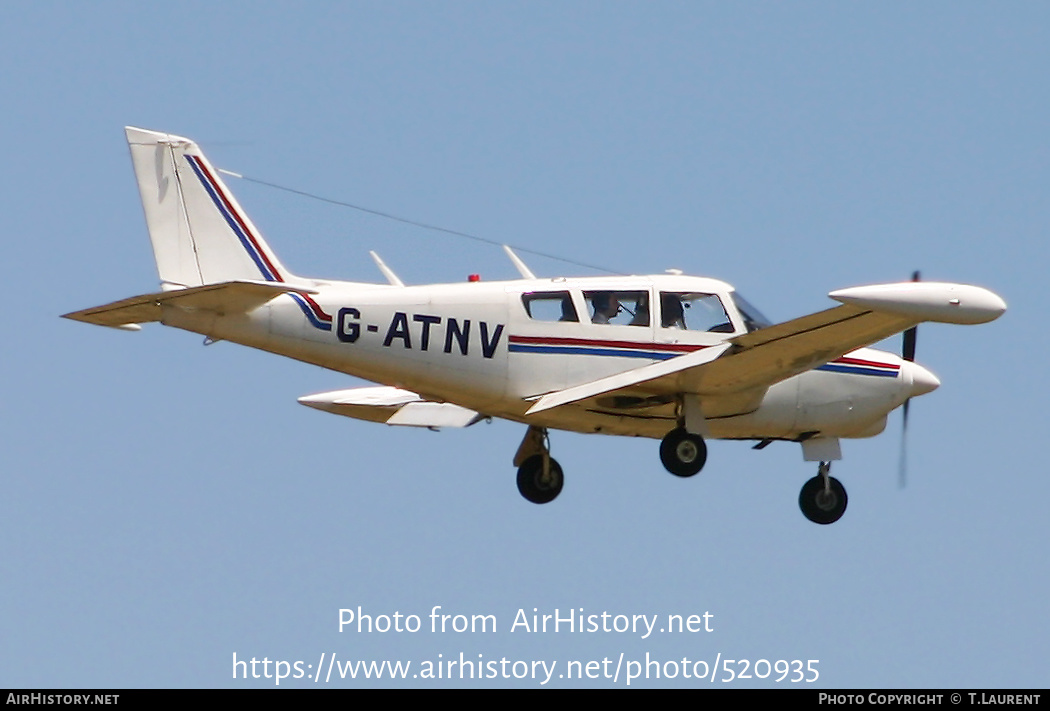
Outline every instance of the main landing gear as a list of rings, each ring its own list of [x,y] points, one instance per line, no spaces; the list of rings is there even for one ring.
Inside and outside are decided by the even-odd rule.
[[[527,432],[514,458],[514,465],[518,466],[517,485],[520,493],[528,501],[538,504],[545,504],[555,499],[562,490],[564,479],[562,470],[557,461],[550,457],[548,436],[546,428],[531,426]]]
[[[700,472],[706,462],[707,454],[707,448],[702,436],[688,432],[684,427],[678,427],[667,434],[660,443],[660,460],[669,472],[680,477],[690,477]]]
[[[824,461],[819,464],[818,474],[803,485],[799,497],[799,505],[802,512],[810,521],[819,524],[830,524],[840,519],[846,510],[848,499],[843,485],[836,479],[830,476],[831,462]]]
[[[544,504],[553,501],[561,492],[564,482],[562,467],[550,455],[547,428],[532,425],[526,433],[514,458],[514,465],[518,467],[517,486],[522,496],[531,503]],[[806,518],[815,523],[825,525],[838,521],[845,512],[848,500],[845,488],[838,480],[830,476],[831,459],[841,458],[837,440],[808,440],[803,442],[804,450],[811,456],[821,454],[817,475],[804,484],[799,495],[799,506]],[[707,448],[702,436],[688,431],[684,426],[679,426],[664,437],[660,446],[660,459],[670,473],[680,477],[690,477],[700,472],[706,462]]]

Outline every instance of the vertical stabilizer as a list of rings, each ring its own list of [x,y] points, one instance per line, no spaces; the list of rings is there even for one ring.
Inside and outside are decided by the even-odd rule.
[[[237,280],[259,280],[279,282],[296,280],[279,262],[198,146],[189,139],[169,134],[128,127],[126,132],[162,287],[173,289]]]

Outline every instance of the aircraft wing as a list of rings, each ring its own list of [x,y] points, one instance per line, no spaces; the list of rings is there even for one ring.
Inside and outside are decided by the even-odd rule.
[[[695,393],[703,396],[716,397],[754,388],[762,388],[837,359],[851,351],[873,343],[915,325],[918,320],[902,316],[880,313],[854,306],[844,305],[730,339],[722,345],[704,349],[543,396],[528,410],[528,415],[571,403],[620,391],[653,395],[673,395],[681,393]]]
[[[922,320],[917,318],[870,310],[850,305],[843,305],[730,339],[731,346],[724,359],[708,368],[698,382],[701,394],[713,395],[724,394],[755,387],[766,387],[798,374],[837,360],[851,351],[870,345],[913,326]]]
[[[870,345],[924,321],[969,324],[986,322],[998,317],[1006,308],[1005,303],[992,292],[974,286],[928,282],[878,285],[840,290],[829,294],[843,305],[729,339],[726,343],[542,396],[526,413],[532,414],[594,397],[622,392],[626,394],[672,395],[688,393],[714,398],[765,388],[795,375],[838,360],[851,351]],[[843,365],[849,367],[851,359],[843,359]]]
[[[373,386],[320,393],[299,398],[301,404],[324,411],[354,418],[394,425],[434,428],[443,427],[465,427],[480,421],[484,416],[475,411],[451,403],[430,401],[413,392],[389,386]]]
[[[851,351],[867,346],[926,321],[960,324],[985,323],[999,317],[1006,309],[1005,301],[991,291],[971,285],[933,282],[906,282],[847,288],[828,294],[843,305],[730,339],[732,346],[725,359],[711,365],[704,374],[704,392],[710,394],[727,393],[758,386],[768,386],[797,374],[837,360]]]
[[[222,313],[246,313],[264,304],[282,293],[313,294],[317,291],[292,286],[286,283],[243,281],[232,281],[135,296],[105,305],[66,314],[62,317],[94,324],[137,331],[138,324],[159,321],[162,316],[162,306],[176,306],[181,308]]]

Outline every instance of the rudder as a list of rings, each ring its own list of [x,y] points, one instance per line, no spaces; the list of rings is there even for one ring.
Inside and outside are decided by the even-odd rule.
[[[260,280],[278,282],[295,280],[277,259],[198,146],[193,141],[179,136],[126,126],[126,133],[162,287],[167,290],[238,280]]]

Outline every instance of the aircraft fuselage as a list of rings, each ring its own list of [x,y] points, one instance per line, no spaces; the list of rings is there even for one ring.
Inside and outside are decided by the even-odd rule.
[[[219,315],[165,307],[164,324],[269,351],[379,383],[417,392],[427,399],[450,401],[488,415],[566,430],[660,438],[676,425],[675,403],[637,388],[639,394],[525,417],[525,412],[537,396],[712,346],[747,332],[748,315],[742,312],[729,285],[716,280],[672,275],[641,277],[560,278],[402,287],[341,282],[319,282],[313,296],[283,295],[246,314]],[[882,432],[887,414],[912,394],[911,364],[890,353],[862,348],[829,364],[765,387],[705,398],[704,410],[713,438],[795,439],[815,433],[839,437],[866,437]],[[604,324],[594,313],[595,303],[606,292],[621,298],[618,320]],[[670,294],[683,301],[689,297],[694,310],[673,326],[665,325]]]

